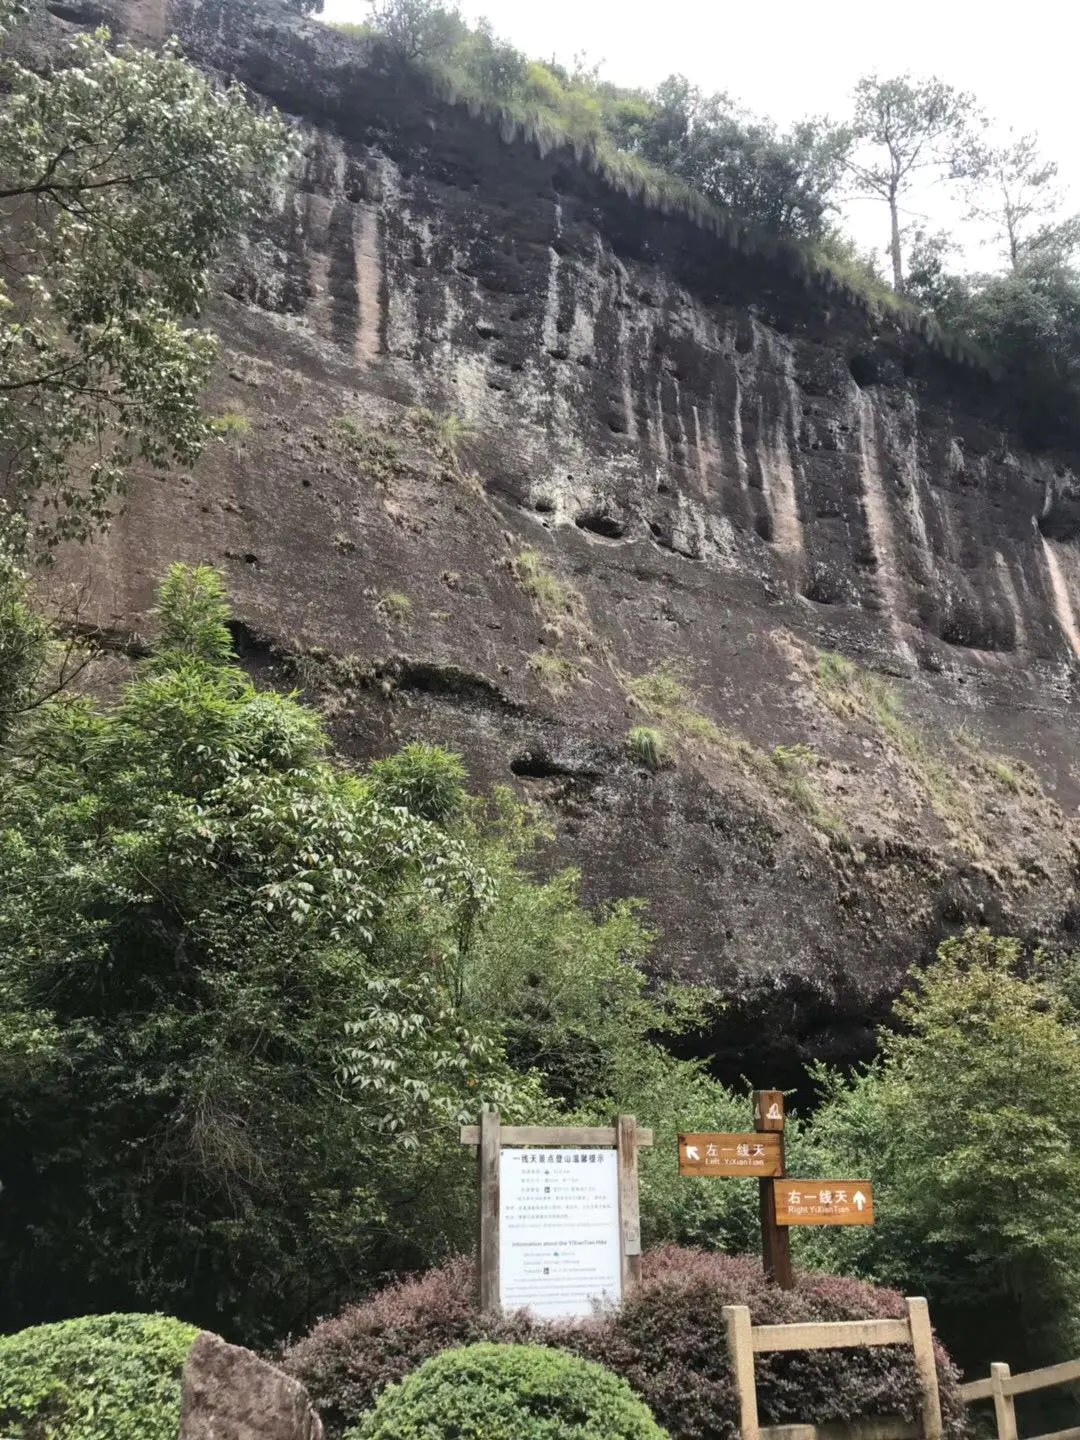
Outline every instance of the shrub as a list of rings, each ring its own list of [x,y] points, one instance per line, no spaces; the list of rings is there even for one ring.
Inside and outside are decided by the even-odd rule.
[[[676,662],[666,661],[644,674],[623,677],[624,686],[633,699],[653,717],[666,721],[684,737],[715,745],[722,745],[727,735],[712,719],[696,708],[696,699],[680,666]]]
[[[411,616],[413,607],[409,597],[399,592],[390,592],[382,597],[377,603],[376,608],[388,624],[405,624]]]
[[[250,432],[251,426],[249,417],[244,412],[225,412],[209,420],[210,428],[215,435],[224,438],[231,436],[245,436]]]
[[[182,1367],[198,1330],[177,1320],[157,1315],[116,1314],[86,1317],[34,1327],[0,1339],[0,1432],[17,1440],[153,1440],[174,1440],[179,1430]]]
[[[504,1345],[487,1343],[445,1352],[429,1360],[404,1381],[385,1390],[373,1411],[351,1435],[356,1440],[410,1440],[419,1435],[482,1434],[486,1440],[547,1440],[556,1435],[562,1440],[662,1440],[664,1433],[626,1382],[601,1366],[567,1353],[537,1345]]]
[[[381,1391],[442,1350],[483,1340],[551,1345],[598,1362],[625,1378],[675,1440],[737,1440],[738,1412],[727,1361],[722,1309],[727,1304],[748,1304],[755,1323],[894,1317],[905,1313],[901,1295],[857,1281],[818,1275],[802,1275],[794,1292],[784,1292],[767,1282],[757,1261],[668,1246],[644,1256],[642,1283],[618,1312],[578,1323],[544,1324],[522,1312],[504,1317],[482,1316],[474,1307],[471,1262],[461,1258],[416,1280],[398,1283],[321,1325],[286,1351],[281,1364],[307,1386],[333,1437],[360,1418]],[[910,1350],[888,1347],[873,1350],[778,1354],[758,1358],[757,1370],[762,1423],[825,1422],[867,1415],[900,1414],[911,1420],[917,1417],[918,1385]],[[967,1433],[955,1367],[939,1347],[938,1362],[946,1436],[953,1440]]]
[[[401,474],[405,468],[401,458],[398,442],[381,427],[368,425],[361,419],[348,415],[342,415],[333,423],[332,430],[339,443],[369,477],[377,483],[386,485],[393,477]]]
[[[570,615],[580,608],[581,600],[576,591],[553,574],[543,556],[535,549],[530,547],[519,552],[513,563],[515,574],[523,590],[536,604],[542,613],[554,616],[565,614]]]
[[[818,676],[821,683],[827,687],[842,689],[849,689],[856,683],[858,675],[858,667],[844,656],[834,652],[824,652],[818,656]]]
[[[567,689],[577,679],[579,672],[574,663],[565,657],[543,650],[530,654],[527,667],[538,679],[540,683],[557,692]]]
[[[628,731],[627,738],[628,747],[634,759],[650,770],[655,771],[660,768],[666,757],[666,748],[662,732],[652,727],[644,726],[635,726]]]
[[[408,414],[407,423],[420,440],[429,446],[436,458],[445,464],[453,465],[457,463],[459,445],[472,433],[472,427],[468,422],[453,414],[439,414],[427,408],[414,408]]]
[[[391,806],[401,806],[424,819],[441,824],[446,822],[460,811],[464,803],[467,772],[459,757],[445,748],[413,742],[397,754],[372,762],[368,773],[373,792],[380,801]]]
[[[738,1414],[735,1392],[726,1357],[722,1308],[733,1303],[748,1305],[754,1324],[902,1316],[905,1304],[900,1294],[835,1276],[801,1275],[796,1290],[785,1293],[765,1280],[759,1264],[748,1259],[667,1247],[646,1257],[644,1282],[606,1330],[599,1330],[585,1351],[623,1375],[677,1440],[738,1440]],[[876,1349],[782,1353],[758,1357],[755,1369],[763,1424],[826,1423],[865,1416],[897,1414],[910,1421],[918,1418],[918,1382],[910,1348],[886,1347]],[[966,1432],[965,1411],[957,1389],[958,1374],[941,1348],[938,1361],[946,1435],[958,1437]]]

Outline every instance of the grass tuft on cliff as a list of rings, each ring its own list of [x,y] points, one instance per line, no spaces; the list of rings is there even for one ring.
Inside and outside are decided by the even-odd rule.
[[[720,725],[699,709],[689,682],[677,662],[667,661],[640,675],[623,676],[623,684],[628,693],[650,716],[664,721],[683,742],[697,742],[725,755],[743,774],[761,784],[770,794],[789,805],[813,828],[832,841],[847,845],[851,840],[844,820],[830,809],[815,778],[822,761],[814,750],[805,744],[778,746],[769,753],[725,726]]]
[[[839,655],[827,652],[818,655],[812,673],[819,694],[833,712],[847,721],[858,721],[876,728],[907,779],[923,796],[955,845],[998,883],[1007,875],[1022,887],[1027,882],[1009,857],[1010,844],[1000,805],[1004,796],[1015,803],[1014,819],[1027,826],[1048,824],[1059,829],[1063,821],[1060,808],[1046,795],[1030,767],[989,752],[970,730],[962,728],[949,737],[956,750],[949,754],[949,740],[932,747],[918,724],[910,717],[894,684]]]
[[[582,601],[579,592],[559,579],[551,570],[540,552],[530,547],[519,552],[513,563],[514,573],[524,591],[544,614],[553,619],[574,615],[580,610]]]
[[[627,745],[633,758],[648,769],[655,772],[661,768],[667,758],[667,745],[662,731],[653,727],[643,726],[634,726],[627,733]]]

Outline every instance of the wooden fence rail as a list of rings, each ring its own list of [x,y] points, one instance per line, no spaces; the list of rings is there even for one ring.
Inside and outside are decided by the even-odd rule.
[[[1073,1360],[1013,1376],[1008,1365],[1000,1362],[992,1364],[990,1378],[967,1383],[960,1387],[961,1398],[968,1404],[991,1398],[994,1403],[998,1440],[1019,1440],[1014,1400],[1015,1396],[1069,1383],[1080,1381],[1080,1360]],[[1080,1440],[1080,1426],[1035,1437],[1034,1440]]]
[[[900,1320],[870,1320],[753,1326],[747,1306],[724,1307],[728,1346],[740,1413],[740,1440],[920,1440],[942,1440],[942,1423],[936,1366],[927,1300],[915,1297],[907,1299],[908,1317]],[[821,1426],[799,1424],[762,1427],[759,1422],[753,1355],[781,1351],[893,1345],[909,1345],[913,1349],[921,1396],[921,1423],[913,1424],[896,1417],[878,1417]]]

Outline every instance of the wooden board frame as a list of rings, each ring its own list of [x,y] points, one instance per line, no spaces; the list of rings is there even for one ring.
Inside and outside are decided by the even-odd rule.
[[[500,1205],[499,1162],[502,1147],[532,1146],[613,1148],[617,1151],[621,1277],[624,1296],[641,1277],[641,1236],[638,1188],[638,1149],[653,1146],[653,1130],[639,1128],[633,1115],[619,1115],[613,1127],[502,1126],[498,1109],[485,1105],[481,1109],[480,1124],[460,1127],[460,1143],[477,1149],[479,1192],[479,1230],[477,1246],[478,1295],[481,1311],[495,1314],[500,1308]]]
[[[1013,1376],[1008,1363],[992,1363],[990,1378],[967,1383],[960,1387],[961,1398],[967,1404],[986,1399],[993,1399],[998,1440],[1019,1440],[1014,1397],[1055,1386],[1080,1381],[1080,1360],[1073,1360]],[[1080,1428],[1073,1428],[1040,1436],[1035,1440],[1080,1440]]]
[[[923,1440],[942,1440],[943,1431],[935,1357],[927,1301],[919,1296],[907,1299],[907,1318],[898,1320],[876,1320],[753,1326],[747,1306],[723,1307],[728,1351],[739,1407],[741,1440],[823,1440],[826,1427],[795,1425],[763,1427],[759,1423],[754,1365],[754,1354],[798,1349],[807,1350],[906,1344],[913,1349],[921,1396],[921,1422],[916,1432]],[[891,1416],[852,1422],[845,1431],[851,1440],[911,1440],[909,1425]]]

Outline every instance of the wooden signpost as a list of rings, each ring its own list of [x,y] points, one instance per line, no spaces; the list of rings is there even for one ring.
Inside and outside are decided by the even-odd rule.
[[[790,1239],[787,1227],[779,1224],[777,1217],[773,1179],[762,1179],[759,1183],[759,1209],[764,1273],[782,1289],[789,1290],[795,1287],[790,1251]],[[755,1130],[761,1133],[774,1135],[779,1144],[780,1165],[776,1175],[782,1177],[785,1173],[784,1136],[784,1098],[782,1092],[775,1090],[759,1090],[752,1092]]]
[[[652,1131],[639,1129],[633,1116],[620,1115],[613,1127],[502,1126],[498,1111],[484,1106],[480,1125],[461,1127],[460,1142],[477,1148],[479,1179],[478,1279],[480,1306],[484,1311],[530,1308],[543,1319],[567,1319],[590,1315],[598,1303],[617,1303],[640,1274],[641,1239],[638,1200],[637,1150],[653,1143]]]
[[[797,1180],[786,1177],[784,1143],[784,1096],[777,1090],[753,1091],[754,1134],[708,1133],[687,1133],[679,1135],[679,1173],[687,1176],[758,1177],[763,1261],[766,1275],[784,1289],[793,1288],[789,1227],[793,1225],[855,1225],[874,1224],[873,1186],[867,1180]]]

